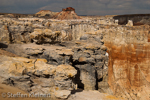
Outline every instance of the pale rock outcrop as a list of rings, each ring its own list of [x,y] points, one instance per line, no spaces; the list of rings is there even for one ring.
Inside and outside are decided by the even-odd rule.
[[[72,66],[68,65],[59,65],[58,67],[57,65],[56,75],[61,76],[63,76],[63,78],[72,77],[76,75],[77,71],[73,71],[75,70]]]
[[[57,66],[54,79],[55,81],[55,87],[56,85],[55,89],[58,90],[72,90],[72,87],[71,89],[73,82],[72,84],[72,79],[70,78],[74,78],[77,73],[76,69],[69,65],[60,65],[58,66]]]
[[[57,90],[59,91],[55,91],[55,97],[61,99],[67,99],[71,93],[71,91],[67,90]]]
[[[60,65],[58,66],[47,64],[47,60],[43,59],[29,59],[21,57],[10,57],[1,55],[0,64],[0,72],[1,82],[4,84],[11,85],[19,88],[22,90],[30,92],[39,93],[52,93],[52,94],[57,90],[71,90],[73,89],[72,85],[73,83],[73,79],[77,73],[76,69],[69,65]]]
[[[36,44],[47,43],[57,42],[59,37],[61,34],[61,32],[59,31],[52,32],[52,30],[48,29],[43,29],[45,30],[39,29],[34,29],[34,32],[30,34],[30,39],[34,41],[32,42],[38,43]]]
[[[81,88],[87,90],[93,90],[98,89],[103,92],[109,88],[108,84],[107,86],[107,78],[108,73],[107,72],[108,68],[106,64],[107,64],[107,57],[105,56],[107,48],[104,46],[103,46],[101,40],[100,42],[101,37],[94,36],[88,35],[89,39],[88,40],[72,41],[64,42],[53,45],[47,45],[27,44],[21,44],[23,45],[17,44],[10,44],[6,50],[11,52],[20,56],[31,58],[42,58],[47,59],[48,63],[51,64],[58,66],[58,65],[67,64],[69,67],[70,65],[72,66],[77,70],[77,74],[73,80],[74,84],[78,85],[78,88]],[[64,79],[65,81],[69,83],[64,83],[66,84],[66,88],[69,89],[68,86],[71,86],[70,81],[72,80]],[[63,84],[65,84],[59,81],[58,82],[58,86],[60,86]],[[102,89],[103,84],[106,84],[105,86],[106,87]],[[63,89],[65,88],[63,87],[59,87]],[[101,83],[99,82],[104,81]],[[100,84],[102,84],[101,85],[97,85]]]
[[[126,26],[133,26],[133,21],[132,20],[128,20],[128,24],[127,22]]]
[[[36,36],[34,30],[38,33],[37,31],[41,29],[42,31],[42,36],[38,36],[40,38],[43,38],[47,40],[44,40],[50,42],[50,39],[48,40],[50,34],[45,36],[43,31],[46,29],[52,30],[52,32],[50,33],[56,34],[61,33],[60,37],[59,38],[59,42],[64,41],[76,40],[80,40],[80,37],[84,36],[86,34],[90,34],[97,35],[96,31],[100,30],[102,30],[98,28],[102,28],[105,26],[102,24],[97,23],[98,20],[99,22],[99,18],[97,18],[89,20],[64,20],[60,21],[60,20],[49,19],[47,20],[43,18],[37,18],[33,17],[35,18],[4,18],[0,19],[0,22],[3,27],[4,24],[6,28],[2,28],[1,29],[2,32],[1,35],[3,38],[3,40],[1,38],[1,41],[5,42],[7,41],[4,41],[7,38],[8,43],[30,43],[35,42],[32,40],[36,40],[35,41],[37,40],[32,38],[38,37]],[[70,12],[73,10],[65,9],[68,10],[63,12]],[[112,22],[114,21],[108,20],[108,22]],[[30,34],[34,35],[32,36],[34,37],[30,37]],[[55,37],[51,38],[54,39],[55,39]],[[5,30],[3,29],[6,29],[6,32]],[[5,33],[3,32],[5,31]]]
[[[43,58],[47,59],[48,63],[51,64],[56,65],[65,64],[69,64],[70,62],[71,57],[74,53],[73,54],[72,49],[69,49],[64,47],[51,45],[52,46],[46,46],[34,44],[22,44],[24,45],[18,44],[11,44],[13,45],[8,45],[8,48],[6,50],[11,52],[20,56],[31,58]]]

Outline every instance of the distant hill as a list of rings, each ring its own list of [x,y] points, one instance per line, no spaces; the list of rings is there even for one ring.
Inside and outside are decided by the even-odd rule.
[[[53,12],[49,10],[42,10],[38,12],[35,14],[39,17],[47,17],[51,18],[56,14],[59,12]]]
[[[75,9],[71,7],[67,7],[66,9],[62,9],[62,11],[56,14],[53,18],[56,19],[64,20],[65,19],[82,19],[75,13]]]
[[[126,25],[128,22],[128,20],[132,20],[133,21],[133,25],[135,26],[147,24],[148,25],[150,25],[150,14],[129,14],[127,15],[117,15],[113,17],[113,19],[118,20],[120,25]]]

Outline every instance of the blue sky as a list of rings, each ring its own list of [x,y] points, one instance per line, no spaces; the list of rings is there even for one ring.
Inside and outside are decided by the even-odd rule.
[[[41,10],[49,10],[57,12],[59,12],[63,9],[61,8],[71,7],[75,8],[78,15],[112,15],[129,14],[139,14],[150,13],[150,0],[0,0],[0,12],[5,13],[18,13],[33,14]]]

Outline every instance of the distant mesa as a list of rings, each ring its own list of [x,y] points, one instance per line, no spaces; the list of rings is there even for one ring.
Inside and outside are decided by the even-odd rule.
[[[65,10],[63,7],[62,11],[74,11],[75,13],[75,9],[71,7],[67,7]]]
[[[75,9],[71,7],[67,7],[66,9],[62,9],[62,11],[53,16],[55,17],[52,18],[62,20],[75,19],[82,19],[75,13]]]
[[[35,14],[39,17],[45,17],[46,16],[51,18],[57,13],[59,12],[53,12],[49,10],[41,10]]]
[[[35,14],[46,14],[44,13],[48,14],[51,14],[52,11],[48,10],[41,10]]]

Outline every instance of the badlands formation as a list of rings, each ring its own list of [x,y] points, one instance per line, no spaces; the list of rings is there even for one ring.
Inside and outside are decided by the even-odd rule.
[[[150,64],[149,66],[150,58],[150,39],[149,15],[109,16],[78,16],[75,12],[74,8],[69,7],[57,13],[51,18],[47,18],[46,12],[52,15],[52,11],[41,11],[34,15],[3,14],[0,17],[0,80],[1,84],[9,85],[27,93],[42,94],[46,94],[50,93],[51,97],[47,100],[63,99],[74,100],[116,100],[114,99],[123,100],[150,100]],[[44,17],[39,18],[40,15]],[[8,98],[2,98],[3,100]],[[2,91],[1,87],[0,91]]]

